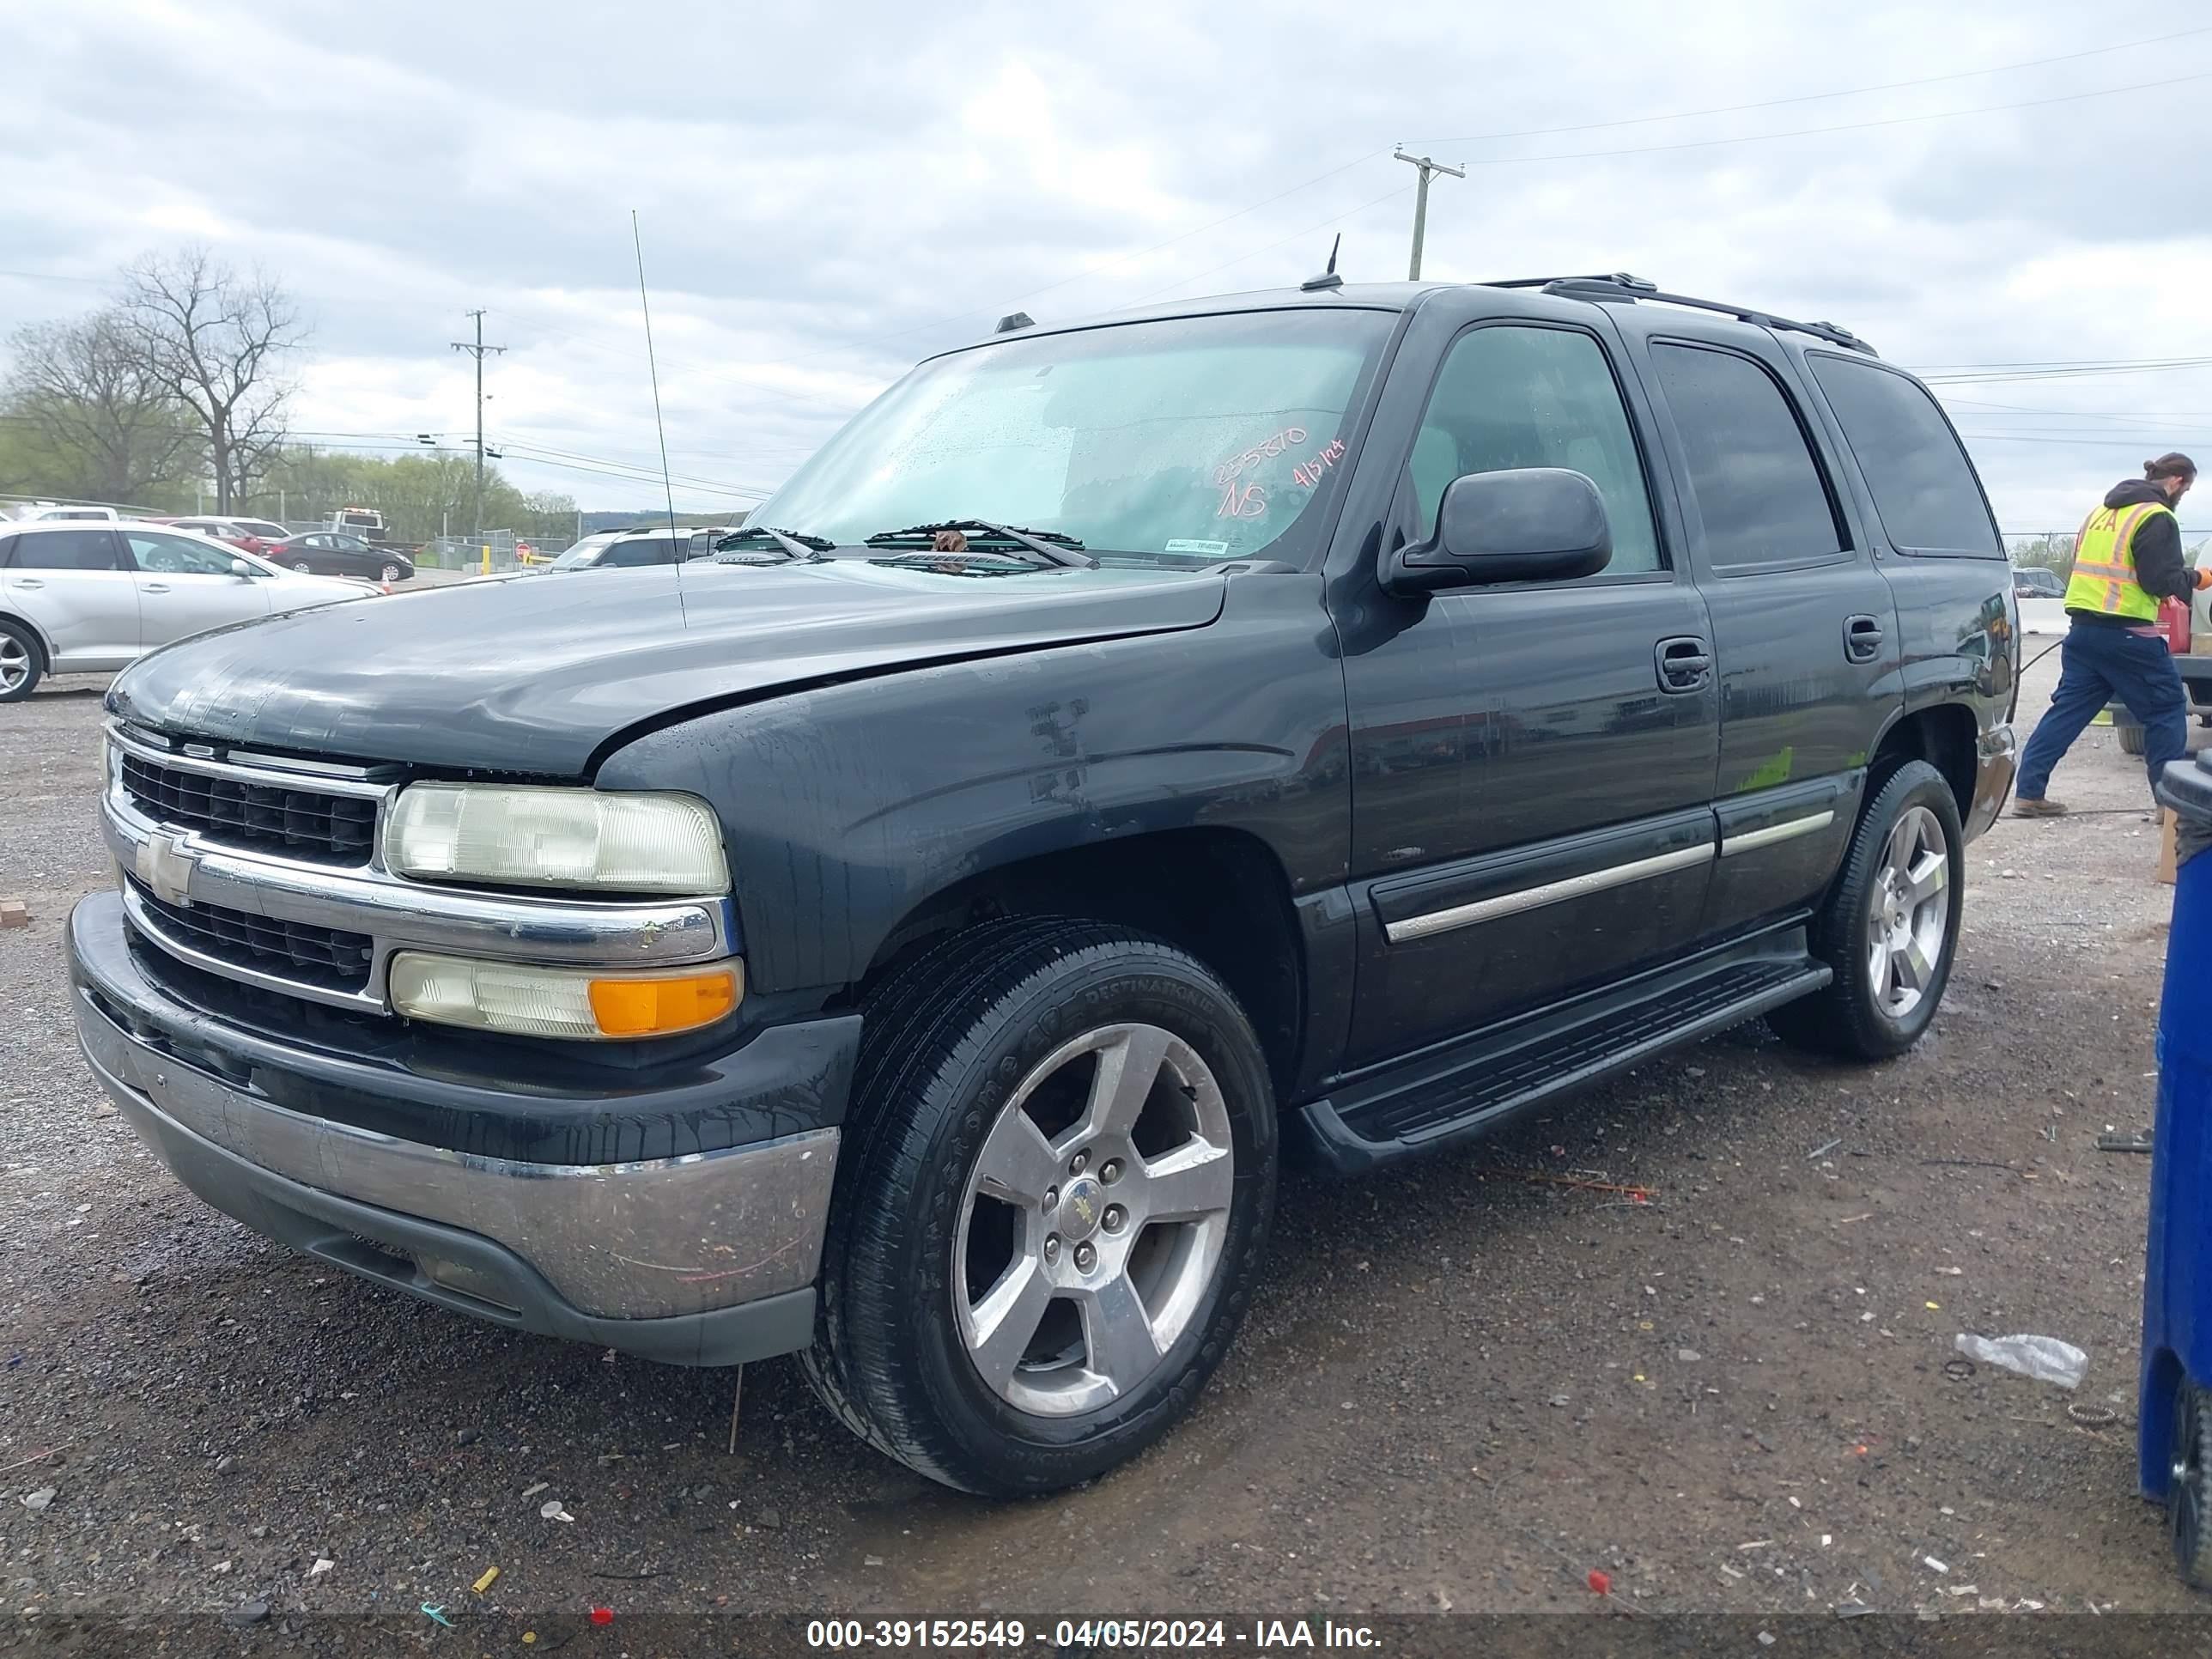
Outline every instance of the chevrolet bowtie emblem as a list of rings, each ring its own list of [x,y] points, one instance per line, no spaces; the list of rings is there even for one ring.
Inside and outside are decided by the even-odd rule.
[[[164,902],[182,908],[190,904],[189,887],[191,874],[198,859],[186,846],[183,835],[154,836],[138,846],[134,855],[134,872],[140,882]]]
[[[1087,1224],[1092,1219],[1092,1206],[1087,1198],[1079,1195],[1073,1198],[1073,1205],[1082,1221]]]

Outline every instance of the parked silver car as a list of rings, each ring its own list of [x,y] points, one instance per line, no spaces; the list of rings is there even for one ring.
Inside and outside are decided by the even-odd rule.
[[[216,626],[377,594],[370,583],[295,574],[204,536],[164,526],[127,521],[111,524],[52,521],[0,524],[0,702],[20,701],[48,673],[114,672],[145,651]]]

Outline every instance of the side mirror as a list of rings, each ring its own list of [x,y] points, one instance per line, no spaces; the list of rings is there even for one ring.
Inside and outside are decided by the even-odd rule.
[[[1447,487],[1440,504],[1436,533],[1426,541],[1402,547],[1385,558],[1382,583],[1390,592],[1413,594],[1469,586],[1577,579],[1601,572],[1611,559],[1612,542],[1605,503],[1595,483],[1583,473],[1559,468],[1530,468],[1463,475]]]
[[[230,572],[236,579],[251,580],[257,574],[255,568],[243,559],[234,558],[230,564]]]

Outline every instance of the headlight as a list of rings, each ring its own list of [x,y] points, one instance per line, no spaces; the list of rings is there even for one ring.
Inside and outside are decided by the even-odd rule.
[[[519,787],[424,783],[404,788],[387,813],[383,848],[387,867],[404,876],[550,888],[588,888],[695,896],[726,892],[730,883],[717,821],[706,802],[687,795],[604,793],[580,787]]]
[[[676,970],[641,973],[531,966],[406,951],[393,956],[388,970],[390,994],[395,1012],[414,1018],[514,1035],[588,1040],[625,1040],[669,1035],[708,1025],[734,1011],[743,994],[742,965],[732,961]]]

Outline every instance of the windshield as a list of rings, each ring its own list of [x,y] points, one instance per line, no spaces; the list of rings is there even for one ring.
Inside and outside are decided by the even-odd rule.
[[[947,520],[981,520],[1073,536],[1092,553],[1219,560],[1261,553],[1302,561],[1306,549],[1285,542],[1344,458],[1347,416],[1393,322],[1389,313],[1299,309],[1164,320],[999,343],[926,362],[857,416],[750,519],[854,546],[871,534]]]

